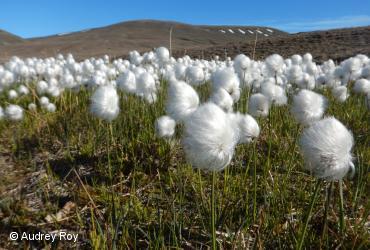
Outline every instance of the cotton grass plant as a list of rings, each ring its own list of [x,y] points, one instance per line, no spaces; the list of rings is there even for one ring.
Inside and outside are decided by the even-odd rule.
[[[368,116],[366,85],[359,79],[368,79],[369,62],[362,56],[336,65],[332,59],[317,65],[309,54],[284,59],[277,54],[259,62],[241,54],[234,58],[207,60],[185,57],[174,59],[164,47],[142,54],[132,51],[127,59],[92,58],[79,62],[70,55],[48,58],[12,59],[0,69],[0,106],[4,109],[0,127],[6,142],[16,127],[18,138],[9,143],[15,159],[23,160],[22,164],[27,165],[37,159],[33,152],[47,151],[66,160],[64,165],[82,176],[77,186],[87,189],[72,188],[77,203],[92,209],[88,216],[84,211],[76,210],[79,228],[84,228],[90,247],[106,248],[187,248],[217,247],[224,248],[290,248],[309,245],[327,247],[341,244],[347,247],[362,247],[366,241],[364,206],[367,194],[366,183],[369,156],[367,152]],[[309,214],[301,224],[300,220],[313,178],[330,178],[323,215],[315,205],[320,197],[318,188],[310,210],[319,212]],[[332,222],[336,217],[336,208],[329,209],[333,191],[333,179],[337,182],[352,166],[349,162],[357,163],[355,179],[346,183],[341,200],[339,230]],[[301,146],[303,159],[295,148],[300,130],[309,131],[316,124],[328,119],[332,121],[313,133],[316,137],[309,133]],[[350,149],[350,138],[343,128],[325,116],[333,115],[351,130],[356,144]],[[25,157],[21,150],[27,149],[23,139],[37,138],[37,145]],[[17,105],[24,113],[19,120],[9,119],[18,112],[5,112],[10,105]],[[91,167],[93,179],[84,178],[78,168],[85,163]],[[321,235],[308,228],[322,218]],[[17,91],[17,98],[9,98],[9,90]],[[348,218],[344,217],[344,210],[351,208]],[[55,161],[50,161],[51,172]],[[344,158],[332,158],[334,154]]]

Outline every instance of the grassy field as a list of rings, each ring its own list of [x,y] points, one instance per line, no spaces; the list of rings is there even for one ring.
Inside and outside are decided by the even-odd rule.
[[[186,163],[181,145],[181,126],[177,126],[176,137],[168,140],[156,138],[154,128],[155,119],[165,113],[166,82],[162,82],[158,102],[151,106],[137,97],[120,93],[120,116],[110,124],[101,121],[89,114],[89,98],[92,91],[82,90],[77,94],[66,91],[55,102],[58,110],[54,113],[28,112],[21,123],[0,122],[1,149],[0,162],[0,246],[7,248],[32,246],[30,242],[10,242],[9,235],[10,231],[49,232],[62,229],[79,234],[78,242],[55,242],[53,247],[60,248],[129,249],[162,249],[166,248],[205,249],[211,247],[211,206],[210,202],[212,174],[194,169]],[[303,169],[303,161],[297,144],[297,140],[303,128],[297,125],[289,111],[289,106],[273,107],[268,118],[257,120],[262,130],[259,139],[251,144],[238,146],[231,164],[225,171],[216,174],[215,196],[216,204],[216,232],[218,247],[226,249],[278,249],[295,248],[301,236],[313,192],[317,183],[316,179]],[[344,224],[340,223],[341,214],[338,182],[321,182],[317,200],[313,205],[312,215],[304,240],[304,249],[330,249],[334,248],[365,249],[370,248],[370,174],[369,111],[365,108],[365,96],[352,94],[344,104],[337,103],[326,89],[320,92],[330,100],[326,116],[334,116],[353,132],[355,143],[353,151],[356,173],[353,179],[344,179]],[[234,108],[245,114],[247,108],[248,90],[243,90],[241,99]],[[197,89],[203,101],[208,100],[209,88],[208,84]],[[18,104],[25,106],[34,97],[30,96],[18,100]],[[59,218],[46,219],[62,210],[66,213]],[[35,247],[52,246],[45,242],[33,242]],[[326,203],[330,189],[332,194]]]

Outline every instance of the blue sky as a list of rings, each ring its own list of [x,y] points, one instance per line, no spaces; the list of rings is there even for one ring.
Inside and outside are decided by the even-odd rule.
[[[99,27],[127,20],[142,19],[148,19],[171,20],[193,24],[262,25],[269,26],[282,29],[289,32],[294,32],[356,26],[370,25],[370,0],[351,0],[341,1],[325,0],[295,1],[291,0],[285,1],[266,1],[260,0],[246,1],[224,1],[195,1],[191,0],[185,1],[148,1],[132,0],[128,1],[110,0],[92,0],[88,1],[76,0],[0,0],[0,28],[7,31],[26,38],[76,31],[95,27]]]

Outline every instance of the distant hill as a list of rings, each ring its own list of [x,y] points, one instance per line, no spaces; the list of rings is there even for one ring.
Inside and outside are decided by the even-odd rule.
[[[22,38],[15,35],[7,32],[3,30],[0,30],[0,45],[5,45],[17,43],[24,42],[24,40]]]
[[[0,62],[4,62],[14,55],[22,57],[29,57],[33,56],[42,57],[54,56],[60,53],[64,54],[71,53],[79,60],[91,57],[96,57],[107,54],[113,57],[126,57],[129,51],[136,50],[143,52],[161,46],[169,47],[169,34],[172,27],[172,35],[173,55],[182,57],[185,53],[195,57],[202,57],[209,58],[215,55],[232,57],[240,53],[252,56],[256,36],[257,34],[257,44],[255,54],[256,58],[263,58],[273,53],[278,53],[284,56],[289,56],[297,53],[302,54],[311,52],[316,60],[325,60],[329,58],[341,60],[359,53],[370,55],[370,26],[322,31],[304,32],[293,34],[289,34],[280,30],[268,27],[246,26],[228,26],[220,25],[216,26],[192,25],[168,21],[139,20],[124,22],[99,28],[88,29],[76,32],[57,34],[52,36],[24,39],[0,30]]]
[[[100,56],[106,54],[113,56],[120,56],[125,55],[132,50],[137,50],[141,52],[149,50],[155,47],[164,46],[169,47],[169,32],[172,27],[172,42],[174,50],[183,50],[198,48],[205,48],[211,46],[223,45],[232,42],[241,42],[254,40],[256,32],[264,38],[288,36],[288,33],[269,27],[243,26],[215,26],[193,25],[167,21],[140,20],[120,23],[100,28],[95,28],[76,32],[59,34],[51,36],[28,39],[22,40],[22,43],[5,43],[0,46],[0,60],[8,59],[10,56],[15,55],[22,57],[38,56],[40,57],[53,56],[59,53],[73,53],[78,59],[82,59],[93,56]],[[0,37],[0,45],[2,40]]]
[[[264,58],[274,53],[277,53],[285,57],[295,54],[302,54],[310,52],[316,61],[322,61],[330,59],[339,61],[358,54],[364,54],[370,57],[370,25],[363,27],[359,27],[340,29],[335,29],[322,31],[304,32],[293,34],[287,36],[271,37],[267,39],[258,39],[255,51],[255,58],[260,59]],[[247,41],[243,42],[231,42],[225,45],[217,46],[211,46],[207,48],[187,50],[187,54],[193,57],[200,57],[200,55],[206,58],[211,58],[216,55],[222,58],[226,55],[232,58],[238,54],[243,53],[252,57],[254,48],[254,41]],[[177,51],[174,55],[182,55],[182,51]]]

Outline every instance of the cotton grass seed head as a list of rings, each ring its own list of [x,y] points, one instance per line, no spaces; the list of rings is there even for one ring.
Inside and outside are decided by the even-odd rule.
[[[229,113],[228,116],[233,126],[237,132],[238,139],[238,143],[246,143],[246,144],[250,143],[259,136],[260,132],[260,129],[258,124],[256,120],[251,116],[247,114],[235,113]]]
[[[303,89],[298,94],[293,97],[293,102],[291,110],[292,113],[297,122],[306,125],[307,125],[322,118],[327,106],[327,100],[321,95],[311,91]]]
[[[119,97],[116,90],[113,86],[109,85],[105,85],[107,86],[99,86],[94,93],[91,98],[91,102],[90,109],[91,113],[99,118],[107,121],[110,122],[116,118],[118,116],[119,112]]]
[[[191,86],[186,83],[182,81],[177,81],[175,80],[170,82],[170,85],[168,89],[168,93],[166,107],[167,114],[177,121],[182,121],[197,109],[199,104],[199,98],[197,93]]]
[[[255,117],[265,117],[267,116],[269,112],[270,104],[269,99],[262,94],[261,93],[257,93],[255,94],[254,94],[250,97],[248,105],[248,113]]]
[[[212,82],[212,86],[214,90],[221,88],[225,89],[228,93],[232,93],[233,90],[239,88],[239,78],[231,68],[224,68],[226,69],[221,69],[214,72],[211,77]]]
[[[305,168],[311,172],[315,177],[332,180],[339,180],[343,178],[351,168],[354,172],[354,167],[352,160],[351,150],[354,144],[354,140],[352,134],[343,124],[333,117],[329,117],[319,121],[315,122],[309,127],[304,130],[299,142],[300,148],[304,158],[305,164]]]
[[[221,88],[214,92],[210,98],[210,100],[221,108],[226,112],[231,112],[233,108],[233,99],[225,89]]]
[[[128,93],[132,93],[130,94],[136,93],[136,79],[135,75],[132,71],[128,70],[124,72],[117,78],[117,85],[119,89]]]
[[[232,159],[236,145],[238,141],[238,135],[231,125],[230,120],[224,111],[216,105],[212,103],[205,103],[198,108],[194,113],[185,120],[185,130],[182,142],[185,152],[187,161],[195,167],[198,168],[211,171],[220,171],[227,167]]]
[[[5,108],[5,112],[4,112],[7,119],[11,121],[19,121],[23,119],[23,108],[22,108],[18,105],[10,104]]]
[[[362,93],[365,94],[370,93],[370,80],[364,79],[360,79],[356,81],[353,88],[354,92],[358,93]]]
[[[336,87],[332,89],[332,93],[334,97],[337,101],[342,103],[345,102],[348,97],[347,88],[346,86],[339,86],[337,87]]]
[[[158,118],[157,117],[155,124],[155,128],[157,136],[161,138],[164,137],[168,138],[173,136],[174,132],[175,134],[175,130],[176,122],[171,117],[167,116],[162,116]]]

